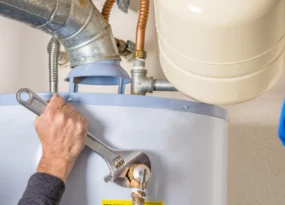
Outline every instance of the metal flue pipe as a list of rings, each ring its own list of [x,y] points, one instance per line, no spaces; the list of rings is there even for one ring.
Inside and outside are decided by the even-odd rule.
[[[94,62],[101,60],[120,59],[114,38],[110,26],[94,5],[91,0],[0,0],[0,15],[23,22],[33,27],[44,31],[52,35],[57,38],[65,48],[72,67]]]

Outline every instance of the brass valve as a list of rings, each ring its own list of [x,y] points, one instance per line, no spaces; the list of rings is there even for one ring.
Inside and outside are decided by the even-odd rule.
[[[131,167],[129,172],[128,175],[129,178],[131,183],[132,193],[131,195],[133,204],[136,205],[143,205],[145,204],[146,194],[146,188],[150,178],[151,174],[149,168],[145,165],[141,164],[139,165],[135,165],[132,167]]]

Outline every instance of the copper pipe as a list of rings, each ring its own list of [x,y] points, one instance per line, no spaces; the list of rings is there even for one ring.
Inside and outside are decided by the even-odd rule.
[[[140,3],[140,10],[138,23],[137,27],[136,42],[136,50],[139,51],[144,51],[145,43],[145,37],[146,29],[148,18],[149,13],[150,1],[148,0],[141,0]]]
[[[107,21],[108,22],[109,22],[110,14],[112,9],[115,2],[115,0],[106,0],[105,4],[104,5],[101,13],[103,16]]]

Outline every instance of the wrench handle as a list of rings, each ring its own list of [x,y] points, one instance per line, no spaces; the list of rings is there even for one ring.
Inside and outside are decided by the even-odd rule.
[[[39,116],[43,113],[48,103],[34,92],[27,88],[23,88],[18,91],[16,95],[17,101],[22,105],[31,111],[35,114]],[[108,162],[109,166],[113,166],[112,161],[118,157],[120,157],[118,155],[114,154],[112,150],[93,135],[92,134],[88,132],[87,135],[87,139],[86,146],[87,146],[92,150],[97,153]]]
[[[40,97],[35,93],[29,89],[27,88],[23,88],[18,91],[16,95],[17,101],[22,105],[31,111],[35,114],[39,116],[43,113],[48,103],[43,99]]]

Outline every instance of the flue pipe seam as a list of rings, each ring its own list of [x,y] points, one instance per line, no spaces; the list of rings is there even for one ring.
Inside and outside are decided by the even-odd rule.
[[[35,28],[40,27],[40,29],[52,35],[57,37],[60,42],[65,48],[72,67],[83,65],[89,63],[107,59],[119,60],[120,58],[114,37],[111,29],[107,29],[109,24],[97,9],[91,0],[0,0],[0,15],[24,22]],[[103,36],[100,38],[94,40],[94,36]],[[92,14],[89,14],[90,10],[94,10]],[[104,35],[106,31],[108,35]],[[67,49],[69,48],[77,48],[75,49]],[[75,35],[71,37],[75,32]]]

